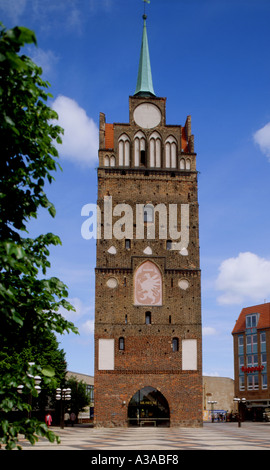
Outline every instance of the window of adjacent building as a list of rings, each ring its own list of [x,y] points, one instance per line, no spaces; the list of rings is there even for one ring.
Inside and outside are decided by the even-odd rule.
[[[262,373],[262,375],[267,375],[267,356],[266,352],[262,352],[261,355],[261,366],[263,366]]]
[[[247,355],[247,367],[254,367],[258,365],[258,355],[256,354],[252,355]]]
[[[242,376],[239,376],[239,390],[241,391],[245,390],[245,378],[242,374]]]
[[[261,332],[260,335],[260,344],[261,352],[265,352],[266,350],[266,334],[265,332]]]
[[[87,383],[86,388],[86,392],[90,400],[90,402],[94,402],[94,386],[92,385],[88,385]]]
[[[125,339],[122,337],[120,337],[119,340],[119,350],[124,350],[125,348]]]
[[[173,352],[177,352],[179,349],[179,342],[178,337],[177,339],[176,337],[172,339],[172,348]]]
[[[267,389],[267,374],[262,374],[261,378],[262,382],[262,389]]]
[[[258,390],[259,386],[259,377],[257,373],[247,374],[247,389],[250,390]]]
[[[244,340],[243,335],[239,335],[238,338],[238,353],[239,355],[244,353]]]
[[[151,312],[146,312],[145,315],[145,323],[147,324],[151,324]]]
[[[253,353],[257,353],[257,334],[252,334],[254,335],[247,335],[246,338],[246,350],[247,354]]]
[[[239,369],[244,366],[244,355],[240,355],[239,358]]]
[[[246,315],[246,328],[256,328],[257,324],[258,316],[259,315],[255,313],[255,314]]]

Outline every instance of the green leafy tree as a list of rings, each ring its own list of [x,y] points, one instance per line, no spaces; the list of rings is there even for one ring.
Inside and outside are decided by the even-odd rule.
[[[90,398],[88,393],[87,392],[87,386],[85,382],[76,380],[76,377],[71,376],[67,381],[65,386],[71,388],[71,400],[69,403],[69,409],[74,412],[77,417],[78,417],[79,412],[83,411],[90,403]]]
[[[42,423],[26,417],[19,422],[9,421],[10,412],[15,409],[27,412],[32,408],[25,401],[23,395],[37,396],[33,376],[41,375],[45,386],[52,382],[54,374],[51,367],[46,366],[22,364],[18,359],[21,353],[38,339],[52,331],[62,334],[66,332],[78,332],[73,324],[60,315],[59,310],[63,306],[66,310],[74,309],[66,299],[68,295],[67,288],[63,282],[55,277],[44,278],[49,265],[49,246],[61,244],[59,237],[51,233],[43,234],[34,239],[28,237],[27,224],[32,217],[36,218],[39,209],[44,208],[55,217],[55,209],[44,192],[45,183],[53,181],[52,173],[60,167],[55,142],[61,143],[62,129],[54,123],[58,116],[46,103],[51,96],[48,92],[49,83],[41,79],[42,69],[20,51],[25,44],[37,43],[35,33],[21,26],[8,30],[1,26],[0,35],[0,135],[1,149],[0,172],[0,343],[7,352],[10,345],[16,352],[12,361],[2,360],[0,382],[0,440],[8,450],[17,446],[19,433],[24,435],[32,444],[42,435],[53,441],[57,437]],[[23,394],[17,394],[18,385],[23,385]]]

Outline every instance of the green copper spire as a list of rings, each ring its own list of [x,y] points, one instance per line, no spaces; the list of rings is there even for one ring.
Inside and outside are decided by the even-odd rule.
[[[146,19],[147,17],[144,13],[143,17],[144,23],[141,49],[139,67],[136,90],[134,95],[141,96],[156,96],[153,88],[151,68],[149,51],[147,34],[146,25]]]

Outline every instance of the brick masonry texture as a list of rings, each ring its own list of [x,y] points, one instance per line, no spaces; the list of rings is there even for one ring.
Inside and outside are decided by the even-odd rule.
[[[170,426],[202,426],[202,357],[201,334],[201,286],[199,244],[199,227],[196,160],[189,116],[184,127],[166,125],[166,98],[145,98],[129,97],[130,120],[129,124],[113,124],[114,131],[110,125],[110,139],[105,136],[106,129],[105,116],[101,112],[100,123],[100,141],[98,179],[98,195],[97,202],[101,211],[101,231],[103,236],[104,231],[103,204],[105,196],[112,196],[113,209],[118,203],[127,204],[132,208],[134,216],[133,235],[130,241],[130,247],[126,247],[125,239],[97,239],[97,248],[95,298],[95,425],[107,427],[128,425],[128,405],[135,392],[149,385],[162,393],[170,406]],[[158,224],[156,224],[156,234],[154,239],[147,239],[146,226],[144,240],[136,239],[136,204],[148,204],[161,204],[189,204],[189,235],[188,256],[182,256],[176,251],[167,249],[167,239],[158,239]],[[150,306],[134,305],[134,276],[141,263],[148,260],[156,264],[162,276],[162,306]],[[162,117],[160,124],[154,129],[141,129],[146,137],[146,164],[135,168],[133,162],[134,148],[133,144],[134,136],[140,129],[133,120],[133,112],[137,105],[148,101],[159,107]],[[114,370],[98,370],[99,339],[114,339],[115,350],[114,357]],[[182,343],[184,339],[197,339],[197,370],[182,370]],[[162,168],[150,168],[148,138],[154,130],[158,132],[162,142]],[[168,136],[173,136],[177,142],[177,168],[164,168],[164,142]],[[129,167],[118,167],[118,140],[123,132],[129,137],[131,162]],[[188,157],[191,163],[190,170],[180,170],[179,162],[181,157]],[[115,157],[117,164],[113,167],[104,167],[104,159],[106,155]],[[113,277],[117,282],[117,287],[108,289],[107,280]],[[190,284],[186,290],[180,288],[178,282],[184,279]],[[178,338],[179,344],[178,351],[173,351],[172,344],[173,338]],[[151,324],[145,324],[145,312],[151,312]],[[112,141],[113,134],[114,148],[106,148],[105,142]],[[124,338],[124,350],[119,350],[119,338]],[[147,256],[143,251],[149,246],[153,253]],[[116,249],[115,255],[107,252],[112,246]],[[119,216],[112,218],[112,224],[119,220]],[[177,229],[181,230],[179,216],[179,221]],[[183,134],[186,140],[183,145]]]

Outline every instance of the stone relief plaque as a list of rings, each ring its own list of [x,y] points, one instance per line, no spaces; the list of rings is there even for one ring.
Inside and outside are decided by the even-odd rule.
[[[146,261],[137,269],[134,280],[134,305],[162,305],[162,279],[161,274],[159,270],[155,264],[149,261]]]

